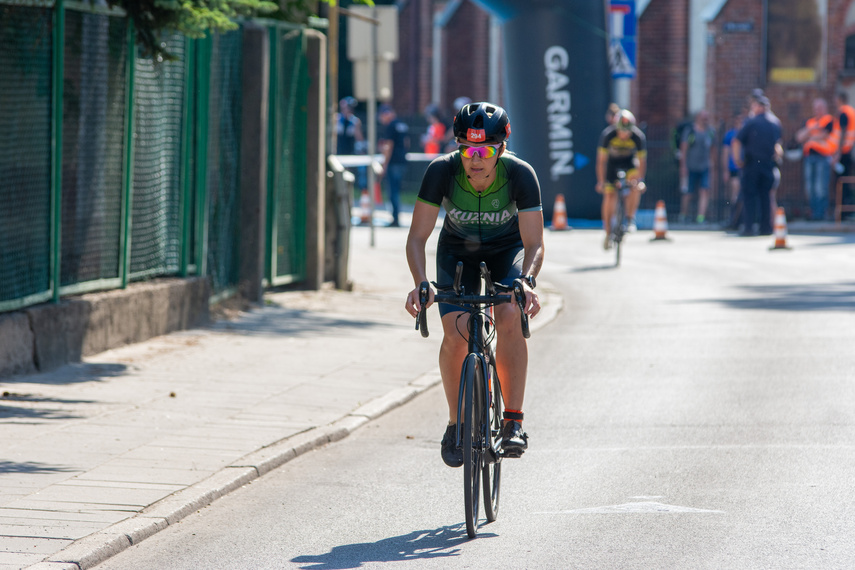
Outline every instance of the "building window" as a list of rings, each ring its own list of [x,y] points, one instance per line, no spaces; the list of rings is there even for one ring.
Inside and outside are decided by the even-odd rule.
[[[824,78],[824,51],[827,14],[827,0],[777,0],[768,2],[767,76],[770,83],[800,84],[820,84]]]
[[[855,72],[855,34],[847,36],[845,43],[845,55],[844,68],[848,71]]]

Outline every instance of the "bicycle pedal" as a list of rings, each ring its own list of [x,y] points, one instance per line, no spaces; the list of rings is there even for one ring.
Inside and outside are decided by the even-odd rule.
[[[520,449],[511,449],[505,450],[503,449],[501,453],[501,457],[506,458],[512,459],[519,458],[524,454],[524,450]]]

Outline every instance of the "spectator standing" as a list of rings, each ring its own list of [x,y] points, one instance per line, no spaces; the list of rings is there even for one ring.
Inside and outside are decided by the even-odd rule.
[[[682,154],[681,153],[681,142],[684,134],[687,129],[691,128],[693,121],[693,117],[686,117],[679,122],[671,131],[671,142],[673,154],[678,170],[680,163]]]
[[[440,154],[446,133],[446,127],[441,119],[439,108],[436,104],[430,104],[425,111],[425,116],[428,121],[428,126],[425,134],[423,138],[424,152],[428,154]]]
[[[336,134],[336,155],[350,155],[365,154],[367,150],[367,143],[363,133],[361,120],[354,114],[358,101],[353,97],[348,96],[341,99],[339,103],[339,112],[335,117],[334,126]],[[355,186],[360,192],[367,187],[367,166],[360,166],[355,168]]]
[[[828,201],[828,194],[830,181],[831,161],[837,149],[836,141],[833,135],[834,121],[828,110],[827,102],[823,98],[818,98],[813,101],[813,110],[814,114],[796,134],[796,140],[803,145],[803,167],[805,191],[810,205],[812,220],[824,220]]]
[[[721,152],[721,161],[722,179],[725,184],[730,207],[729,217],[726,229],[733,230],[738,230],[741,218],[743,200],[740,189],[740,171],[734,160],[732,143],[744,121],[742,114],[735,114],[732,120],[732,125],[723,138]]]
[[[770,219],[774,220],[777,209],[776,193],[781,181],[781,175],[780,166],[783,160],[783,146],[777,142],[775,149],[775,164],[773,167],[773,184],[770,193]],[[762,89],[757,88],[752,91],[751,97],[760,101],[765,107],[765,112],[768,118],[772,121],[780,124],[780,120],[771,108],[770,102]]]
[[[768,98],[763,95],[756,95],[751,98],[749,119],[745,122],[732,142],[734,162],[742,170],[741,185],[743,196],[743,228],[739,235],[747,236],[754,235],[753,226],[759,210],[759,235],[768,235],[772,234],[770,193],[775,181],[776,160],[780,151],[781,127],[780,121],[769,110],[770,106]]]
[[[360,148],[364,140],[361,121],[354,113],[355,108],[357,104],[357,100],[352,97],[346,97],[340,100],[339,106],[340,112],[336,114],[335,122],[336,136],[336,154],[341,155],[348,155],[361,154],[364,150]]]
[[[833,168],[839,177],[853,175],[852,152],[855,142],[855,109],[848,104],[848,95],[841,90],[835,97],[837,113],[834,124],[833,133],[838,149],[833,158]],[[845,184],[846,193],[843,197],[844,202],[851,192],[852,184]]]
[[[696,219],[697,223],[704,223],[706,219],[706,212],[709,200],[710,181],[715,139],[715,132],[709,124],[709,113],[705,110],[701,110],[696,113],[692,125],[683,132],[680,148],[680,162],[681,190],[682,194],[680,219],[686,221],[688,217],[690,201],[693,194],[698,193],[697,215]]]
[[[389,197],[392,207],[392,220],[391,227],[400,227],[400,194],[401,186],[407,167],[406,153],[409,145],[409,130],[406,124],[398,119],[394,110],[390,105],[384,104],[380,106],[379,119],[382,126],[379,138],[380,150],[384,157],[383,168],[380,179],[387,181]]]
[[[841,91],[836,96],[835,100],[837,113],[833,127],[833,134],[837,148],[833,158],[833,164],[839,164],[841,168],[835,169],[840,176],[848,176],[852,174],[852,150],[855,145],[855,109],[848,104],[848,97],[846,93]]]

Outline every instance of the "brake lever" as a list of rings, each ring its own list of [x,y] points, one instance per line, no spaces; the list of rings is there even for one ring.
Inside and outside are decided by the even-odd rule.
[[[485,290],[488,295],[496,295],[496,289],[491,277],[490,271],[487,268],[486,263],[482,261],[480,264],[480,272],[483,280],[485,284]]]
[[[520,310],[521,320],[521,327],[523,336],[527,339],[531,336],[528,316],[525,312],[525,305],[526,301],[525,292],[521,279],[516,279],[513,283],[513,290],[515,299]]]
[[[458,295],[462,294],[461,288],[461,284],[463,268],[463,262],[459,260],[456,266],[454,281],[453,284],[453,288],[454,292]]]
[[[427,322],[427,309],[426,305],[429,297],[429,286],[428,282],[422,282],[419,287],[419,297],[420,309],[416,321],[416,330],[420,331],[422,337],[426,338],[429,336],[429,332]]]

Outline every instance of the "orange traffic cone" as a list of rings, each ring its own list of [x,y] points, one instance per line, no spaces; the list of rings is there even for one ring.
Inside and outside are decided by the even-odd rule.
[[[667,215],[664,200],[659,200],[656,205],[654,216],[654,223],[653,227],[654,231],[654,237],[652,241],[669,239],[666,237],[667,229]]]
[[[559,193],[556,197],[554,205],[551,230],[568,230],[569,228],[567,220],[567,214],[565,200],[563,194]]]
[[[769,250],[790,249],[786,244],[787,238],[787,225],[784,207],[778,207],[776,213],[774,223],[774,234],[775,240],[774,244]]]
[[[371,200],[369,194],[367,190],[363,190],[360,199],[359,204],[361,212],[360,213],[360,219],[361,223],[366,224],[370,222],[371,218]]]

